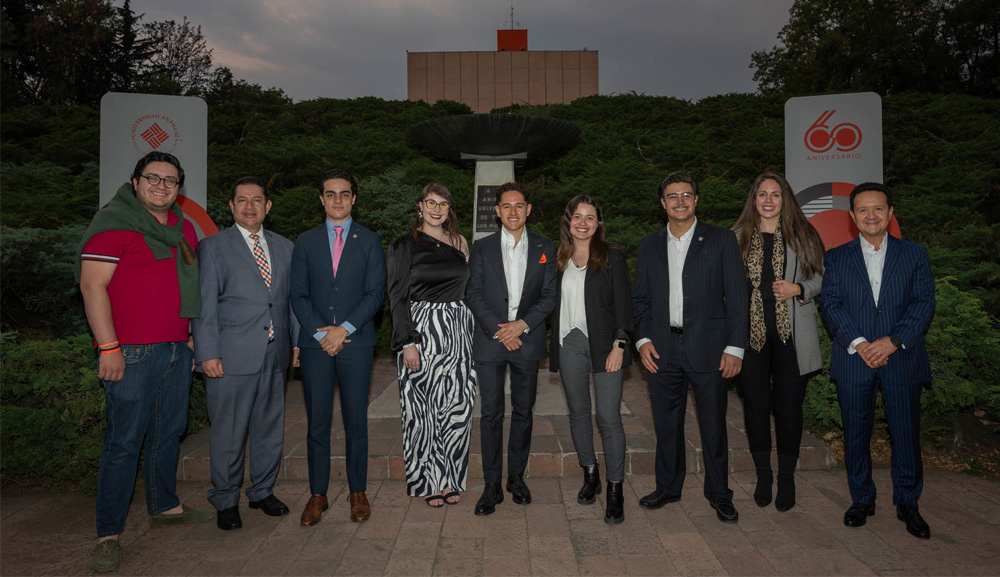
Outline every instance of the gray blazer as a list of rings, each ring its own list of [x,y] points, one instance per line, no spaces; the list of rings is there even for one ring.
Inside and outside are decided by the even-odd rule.
[[[820,293],[823,277],[821,273],[807,279],[804,271],[799,264],[797,256],[790,247],[786,247],[786,258],[784,280],[802,285],[803,294],[797,297],[792,297],[786,301],[788,308],[793,341],[796,352],[800,376],[822,369],[822,361],[818,333],[816,299]]]
[[[257,373],[262,367],[268,342],[269,320],[273,322],[276,344],[279,348],[281,367],[289,364],[289,351],[298,335],[299,325],[291,311],[289,297],[293,243],[283,236],[264,230],[270,256],[272,286],[269,292],[251,252],[238,227],[234,226],[202,240],[197,245],[202,302],[201,317],[192,320],[196,363],[220,357],[226,375],[247,375]]]

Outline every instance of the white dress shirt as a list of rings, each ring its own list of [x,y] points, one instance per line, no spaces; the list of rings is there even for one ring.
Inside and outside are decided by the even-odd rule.
[[[563,273],[561,288],[561,293],[559,333],[559,342],[561,346],[565,337],[575,328],[579,329],[588,339],[585,295],[585,282],[587,266],[577,267],[570,258]]]
[[[697,224],[696,217],[690,228],[678,238],[671,232],[669,222],[667,227],[668,237],[667,245],[669,280],[669,302],[670,326],[683,329],[683,304],[684,300],[683,281],[683,271],[687,255]],[[742,359],[745,352],[743,348],[732,346],[726,346],[723,352]],[[649,338],[642,338],[635,344],[638,350],[646,342],[650,342]]]
[[[516,321],[526,272],[528,248],[527,235],[527,228],[522,229],[520,241],[515,241],[514,236],[504,228],[500,230],[500,243],[508,297],[508,310],[507,321]]]
[[[859,233],[860,244],[872,292],[873,299],[877,307],[880,296],[880,291],[887,247],[887,241],[888,233],[886,232],[879,244],[878,250]],[[866,337],[861,336],[852,341],[848,348],[848,354],[855,354],[857,344],[867,341]]]
[[[670,326],[683,329],[683,303],[684,299],[683,286],[683,271],[686,258],[697,223],[697,218],[688,230],[678,238],[671,231],[668,223],[668,240],[667,244],[669,279],[669,306]]]

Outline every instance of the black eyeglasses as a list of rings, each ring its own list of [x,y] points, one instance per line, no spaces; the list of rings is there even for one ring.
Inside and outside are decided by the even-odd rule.
[[[140,175],[140,177],[145,178],[151,186],[156,186],[162,182],[163,186],[168,189],[172,189],[178,186],[179,180],[173,177],[161,177],[155,174],[149,174],[147,175]]]

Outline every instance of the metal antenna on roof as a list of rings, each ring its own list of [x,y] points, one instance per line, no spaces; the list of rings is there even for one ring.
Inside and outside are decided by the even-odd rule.
[[[515,30],[515,26],[520,26],[519,22],[515,21],[514,17],[514,13],[513,0],[511,0],[511,13],[510,20],[504,24],[509,23],[511,30]]]

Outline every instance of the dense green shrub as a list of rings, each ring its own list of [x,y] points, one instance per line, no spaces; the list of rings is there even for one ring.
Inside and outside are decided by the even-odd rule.
[[[3,210],[0,214],[0,225],[7,227],[38,227],[50,229],[76,224],[87,224],[98,207],[99,179],[99,166],[95,163],[86,163],[79,174],[75,174],[67,167],[50,162],[34,163],[19,165],[4,162],[0,167],[0,188],[4,189]]]
[[[63,340],[35,341],[18,341],[9,333],[5,333],[2,344],[2,391],[0,401],[0,461],[4,480],[27,485],[54,482],[61,486],[76,486],[91,493],[96,489],[97,471],[103,441],[105,400],[103,390],[96,373],[97,364],[90,337],[82,335]]]
[[[995,424],[1000,423],[1000,334],[991,327],[992,322],[977,299],[958,289],[948,278],[937,279],[937,305],[935,315],[926,337],[932,368],[933,380],[922,396],[922,434],[925,440],[939,445],[950,439],[959,412],[977,408],[986,410],[986,420]]]
[[[105,398],[103,386],[97,376],[97,360],[89,334],[54,340],[18,340],[14,333],[3,333],[0,343],[2,386],[0,390],[0,469],[4,481],[24,485],[54,485],[58,487],[75,487],[90,494],[96,491],[97,473],[103,443]],[[207,422],[204,387],[199,377],[192,386],[188,433],[195,432]]]
[[[0,310],[2,314],[3,330],[16,330],[26,336],[64,336],[80,334],[89,331],[83,312],[82,299],[73,273],[79,246],[87,225],[80,224],[54,229],[28,228],[0,228],[0,268],[4,277],[0,289]]]

